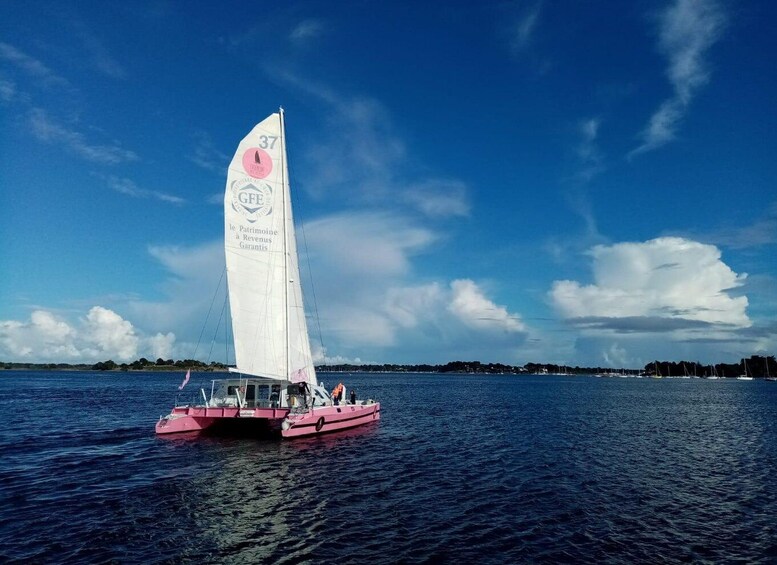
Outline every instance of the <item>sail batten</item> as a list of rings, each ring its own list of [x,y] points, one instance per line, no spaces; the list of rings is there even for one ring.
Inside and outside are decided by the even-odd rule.
[[[277,112],[261,122],[241,141],[229,167],[224,200],[225,220],[225,250],[230,304],[237,370],[245,373],[294,382],[305,381],[315,386],[316,381],[304,312],[289,188],[282,115]]]

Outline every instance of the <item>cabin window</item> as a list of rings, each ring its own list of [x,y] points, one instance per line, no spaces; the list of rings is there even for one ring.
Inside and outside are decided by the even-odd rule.
[[[256,403],[255,396],[256,388],[254,384],[249,384],[246,388],[246,392],[245,401],[247,406],[251,408],[256,407]]]

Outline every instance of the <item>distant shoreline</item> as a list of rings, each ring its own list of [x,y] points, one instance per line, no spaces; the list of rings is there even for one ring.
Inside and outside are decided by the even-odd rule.
[[[224,373],[228,372],[228,368],[215,368],[162,366],[138,368],[126,368],[96,369],[89,365],[82,366],[60,367],[35,366],[25,367],[5,367],[0,364],[0,372],[5,371],[9,372],[18,371],[26,371],[33,370],[59,372],[101,372],[105,373],[126,372],[178,372],[190,370],[198,372],[205,372]]]
[[[755,378],[777,377],[777,363],[774,356],[754,355],[737,363],[703,364],[691,361],[654,361],[641,368],[586,367],[542,363],[530,363],[520,366],[474,361],[454,361],[443,364],[348,364],[320,365],[315,367],[317,372],[339,373],[434,374],[438,373],[479,374],[492,374],[556,376],[592,375],[605,377],[636,376],[689,377],[717,376],[721,378],[733,378],[745,375]],[[206,363],[192,359],[176,360],[159,358],[155,361],[141,358],[130,363],[117,363],[111,360],[88,364],[0,362],[0,371],[30,370],[53,371],[135,372],[181,372],[189,370],[200,372],[229,373],[229,367],[219,362]]]

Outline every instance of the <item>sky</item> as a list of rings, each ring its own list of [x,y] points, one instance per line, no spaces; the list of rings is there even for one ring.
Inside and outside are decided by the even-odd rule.
[[[776,2],[727,0],[446,2],[89,2],[0,2],[0,361],[76,363],[158,357],[232,361],[224,320],[223,197],[227,167],[241,139],[259,122],[282,106],[286,113],[290,175],[312,345],[317,363],[443,363],[457,359],[518,364],[537,362],[609,367],[641,367],[655,359],[729,362],[777,350],[777,93]]]

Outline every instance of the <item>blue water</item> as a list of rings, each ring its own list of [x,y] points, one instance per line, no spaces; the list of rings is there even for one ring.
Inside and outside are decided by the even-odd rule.
[[[603,379],[587,377],[432,375],[322,375],[331,389],[337,379],[382,402],[381,422],[339,434],[291,441],[225,438],[155,437],[153,423],[169,409],[183,374],[2,372],[0,380],[0,562],[92,563],[97,562],[142,563],[298,563],[302,562],[389,563],[729,562],[776,563],[777,555],[777,383],[736,381]],[[205,381],[192,376],[191,388]]]

